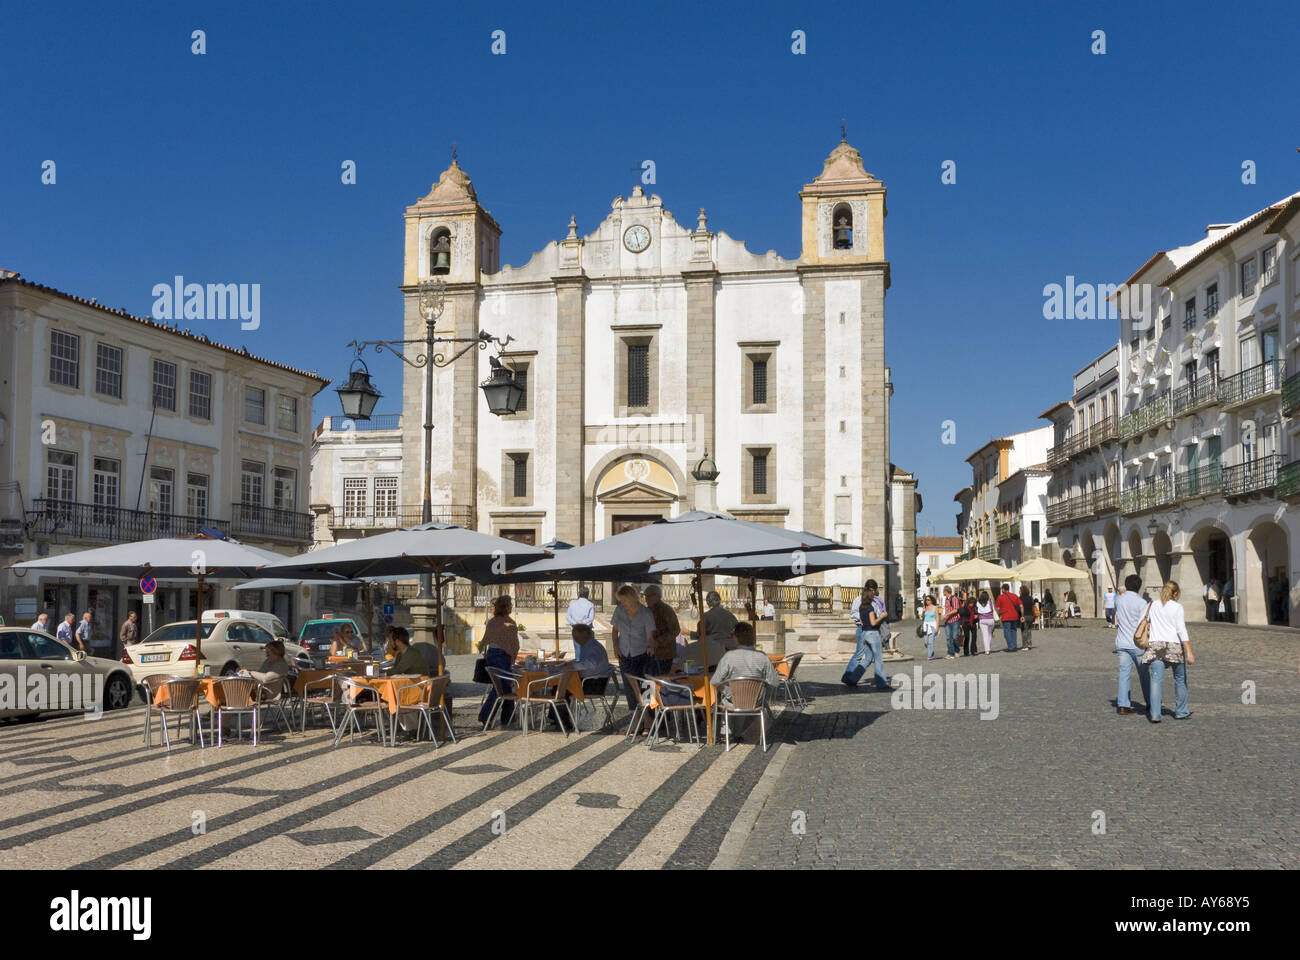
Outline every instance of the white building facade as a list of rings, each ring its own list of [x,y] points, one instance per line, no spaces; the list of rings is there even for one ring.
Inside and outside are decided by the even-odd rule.
[[[8,563],[127,541],[196,534],[200,526],[212,527],[249,544],[291,555],[312,546],[312,517],[304,508],[310,476],[311,399],[327,382],[321,377],[230,348],[167,324],[140,318],[8,274],[0,278],[0,338],[5,346],[0,404],[0,543]],[[8,623],[30,623],[43,611],[56,621],[66,613],[93,610],[96,630],[115,632],[129,609],[142,610],[138,584],[106,584],[100,577],[31,574],[23,578],[0,570],[0,612]],[[157,623],[193,616],[193,587],[163,584],[155,604]],[[288,624],[297,616],[300,598],[287,591],[273,595],[240,595],[240,602],[274,611]],[[208,602],[235,605],[229,583]]]
[[[800,191],[802,252],[796,260],[749,252],[743,243],[711,229],[703,211],[686,227],[640,187],[614,200],[608,217],[584,236],[571,218],[567,234],[518,267],[499,265],[500,224],[480,204],[469,178],[454,161],[428,195],[405,211],[405,337],[424,336],[419,287],[426,280],[446,283],[446,308],[437,325],[441,335],[473,336],[480,330],[515,338],[502,355],[525,385],[525,403],[518,413],[500,418],[489,415],[477,385],[490,374],[486,354],[434,372],[433,485],[435,508],[461,512],[479,530],[538,544],[555,538],[578,545],[697,507],[715,508],[748,520],[807,530],[861,545],[868,556],[893,557],[888,372],[884,362],[884,295],[890,280],[884,245],[885,186],[864,170],[859,153],[843,141],[825,161],[823,173]],[[424,370],[406,372],[402,426],[405,451],[400,504],[420,502]],[[715,487],[693,483],[690,474],[707,454],[720,471]],[[808,583],[860,583],[862,571],[808,576]],[[886,582],[885,568],[868,573]]]
[[[1150,316],[1122,319],[1115,377],[1122,406],[1113,428],[1099,429],[1083,460],[1069,451],[1055,459],[1054,498],[1049,510],[1064,552],[1094,572],[1094,593],[1134,572],[1152,589],[1169,578],[1179,582],[1189,619],[1218,619],[1217,605],[1202,602],[1205,585],[1214,582],[1233,585],[1223,616],[1253,625],[1300,625],[1294,606],[1299,599],[1300,527],[1295,506],[1300,497],[1300,259],[1300,195],[1290,196],[1236,223],[1211,225],[1197,243],[1157,253],[1128,280],[1131,286],[1152,289]],[[1069,412],[1056,408],[1046,414],[1058,427],[1078,418],[1081,399],[1076,395]]]

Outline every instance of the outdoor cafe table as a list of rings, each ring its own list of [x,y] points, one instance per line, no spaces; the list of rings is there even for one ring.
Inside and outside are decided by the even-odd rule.
[[[518,683],[518,695],[522,696],[526,694],[528,685],[534,681],[541,679],[559,672],[566,666],[572,665],[572,661],[551,661],[542,665],[550,669],[532,670],[526,670],[517,664],[516,671],[520,676]],[[585,702],[585,695],[582,688],[582,679],[576,670],[570,675],[567,684],[567,693],[579,702]]]
[[[430,678],[423,675],[394,675],[385,677],[374,677],[358,676],[350,679],[355,683],[375,690],[387,707],[390,714],[397,715],[400,706],[414,706],[419,700],[421,692],[417,690],[402,693],[405,688],[412,687]]]

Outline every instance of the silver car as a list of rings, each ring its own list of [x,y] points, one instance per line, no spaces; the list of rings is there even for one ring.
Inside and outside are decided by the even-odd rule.
[[[42,713],[74,710],[90,712],[123,708],[130,705],[134,690],[133,679],[124,665],[114,660],[90,656],[41,631],[22,628],[0,628],[0,717],[34,718]]]

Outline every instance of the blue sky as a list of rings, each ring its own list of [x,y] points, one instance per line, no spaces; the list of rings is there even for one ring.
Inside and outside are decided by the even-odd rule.
[[[400,335],[401,215],[447,165],[453,140],[483,202],[503,226],[503,262],[518,264],[564,231],[570,214],[589,232],[636,181],[641,160],[656,161],[655,191],[682,223],[705,206],[711,228],[790,258],[799,254],[799,187],[818,174],[845,117],[850,141],[889,190],[886,244],[894,283],[886,299],[887,358],[894,375],[893,460],[918,475],[925,504],[918,532],[954,533],[953,493],[970,479],[965,457],[991,437],[1041,426],[1037,414],[1068,395],[1071,374],[1117,338],[1109,321],[1044,321],[1042,287],[1053,281],[1121,282],[1154,251],[1195,241],[1209,222],[1232,221],[1300,188],[1294,69],[1298,19],[1292,4],[1260,2],[1235,10],[1208,3],[1096,3],[1078,9],[1036,4],[616,4],[454,5],[380,3],[31,4],[6,8],[0,76],[7,132],[0,140],[0,264],[32,280],[148,316],[153,285],[180,274],[196,282],[260,282],[262,328],[245,332],[233,321],[185,323],[219,340],[335,378],[346,372],[353,336]],[[401,388],[395,360],[372,364],[391,411]],[[318,397],[315,417],[338,412],[330,390]],[[357,162],[357,185],[340,184],[342,161]],[[206,31],[206,55],[191,54],[191,30]],[[506,56],[491,55],[491,32],[506,31]],[[57,162],[57,184],[41,185],[41,162]],[[791,54],[793,30],[806,31],[807,55]],[[957,444],[941,444],[942,421],[956,421]],[[957,184],[939,182],[943,161],[956,161]],[[1091,54],[1093,30],[1105,30],[1107,54]],[[1243,161],[1255,161],[1257,184],[1241,183]]]

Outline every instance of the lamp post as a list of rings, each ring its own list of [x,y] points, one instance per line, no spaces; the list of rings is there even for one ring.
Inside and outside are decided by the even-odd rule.
[[[422,339],[354,341],[348,345],[357,352],[346,385],[337,389],[345,416],[354,420],[368,420],[381,394],[370,382],[369,372],[360,354],[372,346],[376,352],[388,351],[409,366],[426,370],[422,499],[422,523],[432,521],[431,476],[433,418],[433,370],[449,366],[475,349],[485,351],[489,343],[496,344],[498,353],[514,340],[511,336],[501,339],[483,331],[472,337],[445,337],[437,335],[436,325],[445,308],[446,284],[441,280],[426,280],[419,285],[419,307],[425,322],[425,335]],[[499,416],[516,412],[524,392],[515,380],[514,373],[495,356],[491,356],[492,376],[480,385],[491,412]],[[433,597],[433,573],[425,572],[420,575],[419,599],[425,607]],[[438,643],[442,645],[441,602],[436,602]],[[442,350],[448,344],[456,351],[449,355]],[[403,347],[417,347],[411,356]],[[441,593],[441,574],[439,570],[439,597]]]

